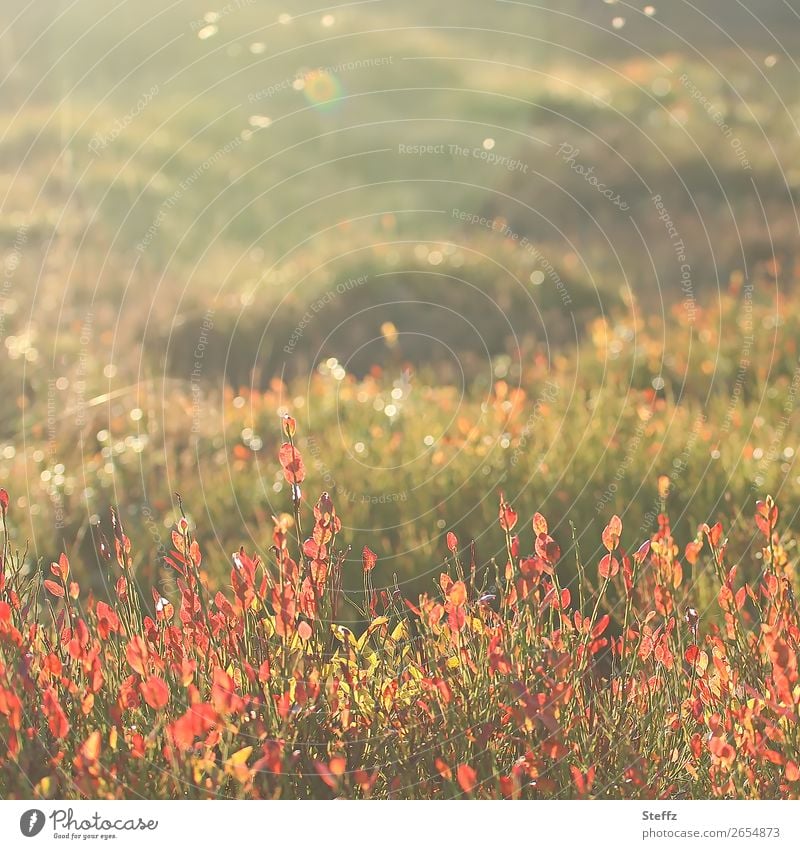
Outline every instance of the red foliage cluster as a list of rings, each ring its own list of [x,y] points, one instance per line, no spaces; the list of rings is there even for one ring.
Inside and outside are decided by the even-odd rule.
[[[543,515],[533,514],[530,536],[520,529],[519,515],[501,494],[497,525],[505,542],[503,560],[480,564],[473,542],[464,553],[454,532],[445,536],[453,574],[441,573],[436,591],[412,601],[373,586],[379,556],[367,546],[361,556],[364,590],[360,635],[341,624],[345,596],[341,582],[349,549],[338,544],[342,526],[330,496],[324,492],[311,510],[311,532],[302,533],[304,467],[293,420],[287,417],[279,459],[292,491],[292,514],[275,517],[269,557],[233,553],[229,592],[210,592],[200,548],[183,516],[176,524],[166,562],[176,573],[177,597],[168,600],[157,588],[143,594],[135,581],[130,541],[113,513],[113,547],[102,537],[99,552],[116,573],[112,600],[83,596],[64,554],[44,575],[27,571],[21,555],[11,552],[6,531],[9,497],[0,489],[4,538],[0,584],[0,796],[80,797],[342,796],[627,797],[795,797],[800,793],[798,643],[800,636],[787,545],[777,532],[778,510],[770,497],[755,507],[762,568],[756,581],[740,582],[736,565],[728,566],[722,525],[702,526],[680,555],[666,515],[659,516],[657,532],[631,555],[623,548],[623,521],[616,515],[608,521],[591,575],[579,558],[572,573]],[[699,611],[686,569],[716,583],[717,612]]]

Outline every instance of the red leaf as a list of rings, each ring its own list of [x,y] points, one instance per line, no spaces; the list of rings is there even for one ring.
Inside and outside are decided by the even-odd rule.
[[[65,593],[63,588],[60,584],[48,579],[43,582],[45,587],[52,595],[60,598],[64,597]]]
[[[472,767],[467,764],[462,764],[457,767],[457,781],[462,790],[466,793],[472,793],[477,783],[477,773]]]
[[[646,540],[646,541],[642,543],[633,556],[634,561],[639,565],[644,561],[648,554],[650,550],[650,540]]]
[[[765,501],[757,501],[756,506],[755,521],[758,528],[763,533],[765,537],[769,537],[777,523],[778,513],[778,509],[769,495]]]
[[[161,710],[169,703],[169,689],[166,683],[159,676],[151,675],[141,686],[142,695],[146,703],[155,710]]]
[[[301,455],[294,446],[289,443],[283,443],[280,448],[278,457],[284,471],[284,476],[289,483],[296,484],[302,483],[305,477],[305,467]]]
[[[598,569],[600,577],[604,579],[609,579],[614,577],[619,571],[619,561],[609,553],[604,556],[599,562]]]
[[[374,568],[377,562],[377,556],[367,545],[362,550],[362,561],[364,572],[369,572]]]
[[[320,544],[310,537],[303,544],[303,552],[306,557],[313,559],[325,560],[327,555],[327,550],[325,546]]]
[[[699,656],[700,652],[699,647],[695,644],[690,644],[685,651],[684,655],[685,661],[691,665],[695,664]]]
[[[560,546],[548,535],[544,533],[538,536],[536,540],[535,547],[537,555],[551,564],[555,563],[561,556]]]
[[[534,533],[537,537],[541,534],[548,534],[548,526],[547,521],[541,513],[537,512],[533,517],[532,524]]]
[[[510,532],[516,524],[518,519],[518,514],[513,509],[509,503],[505,501],[504,497],[501,492],[500,500],[499,519],[501,527],[504,531]]]
[[[43,703],[43,707],[48,719],[48,725],[53,736],[59,739],[62,739],[67,736],[70,726],[65,713],[58,700],[54,690],[49,688],[44,692]]]
[[[244,707],[244,702],[235,691],[235,687],[233,679],[221,668],[217,667],[214,671],[211,698],[211,702],[214,709],[220,714],[238,713]]]
[[[0,508],[4,514],[8,510],[9,502],[9,494],[5,488],[0,488]]]
[[[721,523],[719,521],[710,529],[706,527],[706,532],[713,547],[717,547],[722,537],[723,531]]]
[[[449,550],[453,553],[455,553],[458,547],[458,540],[456,536],[453,532],[448,532],[446,539],[447,546]]]
[[[610,622],[610,618],[609,614],[604,614],[597,622],[592,629],[591,633],[591,637],[595,639],[604,633]]]
[[[586,792],[586,781],[583,774],[581,772],[576,766],[570,764],[570,769],[576,789],[580,795],[584,795]]]

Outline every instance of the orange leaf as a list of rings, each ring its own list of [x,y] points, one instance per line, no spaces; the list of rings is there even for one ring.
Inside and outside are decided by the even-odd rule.
[[[341,756],[334,756],[329,762],[328,767],[332,775],[339,777],[345,774],[346,768],[346,758]]]
[[[146,703],[155,710],[161,710],[168,704],[170,695],[168,686],[159,676],[151,675],[141,686],[142,695]]]
[[[67,558],[66,554],[62,553],[59,558],[58,564],[53,564],[56,569],[55,574],[61,577],[62,581],[66,582],[70,570],[68,558]]]
[[[447,780],[452,780],[452,771],[445,761],[439,757],[435,757],[434,764],[441,777]]]
[[[463,581],[456,581],[450,588],[448,594],[448,598],[451,604],[456,607],[461,607],[467,602],[467,592],[466,587]]]
[[[609,552],[613,551],[618,546],[622,530],[622,522],[619,516],[615,514],[609,521],[602,534],[602,542]]]
[[[134,671],[143,676],[145,675],[147,659],[149,655],[149,650],[145,641],[140,635],[135,635],[128,644],[126,651],[126,660]]]
[[[54,596],[61,598],[65,595],[63,587],[54,581],[48,579],[43,582],[46,589]]]
[[[313,764],[320,777],[329,788],[335,789],[337,785],[337,778],[331,772],[327,765],[316,761]]]

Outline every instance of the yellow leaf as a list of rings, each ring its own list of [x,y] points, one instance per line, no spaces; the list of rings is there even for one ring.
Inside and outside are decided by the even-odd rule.
[[[226,762],[226,766],[235,767],[243,765],[247,761],[253,750],[253,746],[247,746],[231,755]]]
[[[448,668],[454,669],[460,667],[460,662],[458,657],[453,656],[447,659],[446,664]]]
[[[349,644],[354,647],[358,645],[355,637],[349,629],[339,625],[335,624],[331,626],[334,636],[345,646]]]
[[[370,635],[383,625],[387,624],[389,621],[388,617],[384,616],[379,616],[371,622],[364,634],[358,639],[356,646],[359,651],[363,649]]]
[[[408,639],[407,621],[403,618],[395,627],[391,634],[392,639],[397,642],[401,640]]]
[[[81,753],[84,758],[89,761],[95,761],[99,758],[101,750],[102,740],[101,732],[96,730],[89,735],[81,748]]]
[[[372,620],[367,630],[370,633],[374,632],[376,629],[389,622],[389,618],[386,616],[380,616]]]

